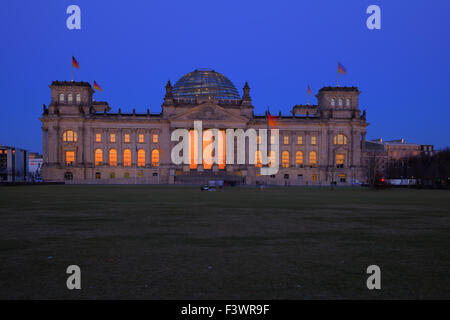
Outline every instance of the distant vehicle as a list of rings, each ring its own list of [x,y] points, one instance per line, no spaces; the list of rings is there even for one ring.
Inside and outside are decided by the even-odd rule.
[[[222,180],[212,180],[208,181],[208,184],[201,186],[201,191],[216,191],[217,187],[218,189],[222,189],[224,185],[224,181]]]
[[[43,181],[42,177],[37,177],[37,179],[36,177],[34,181],[36,182],[40,182],[38,183],[42,182],[43,182]]]
[[[362,182],[356,179],[352,179],[351,181],[350,179],[350,184],[353,185],[362,186],[363,184]]]

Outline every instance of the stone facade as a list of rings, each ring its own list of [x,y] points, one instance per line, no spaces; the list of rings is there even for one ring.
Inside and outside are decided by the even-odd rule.
[[[161,113],[124,113],[119,110],[114,114],[106,102],[93,101],[93,90],[88,82],[68,82],[54,81],[51,85],[51,104],[44,108],[42,118],[44,164],[42,171],[44,180],[78,183],[199,184],[212,179],[218,179],[240,184],[252,184],[261,183],[281,185],[328,185],[335,180],[339,185],[365,180],[366,176],[362,159],[367,123],[358,106],[358,97],[360,93],[356,87],[323,87],[317,94],[318,105],[298,105],[293,108],[290,116],[280,114],[276,119],[276,126],[279,130],[280,165],[284,154],[284,162],[275,176],[260,176],[258,166],[248,164],[251,156],[246,149],[246,164],[229,164],[221,168],[216,164],[207,170],[200,164],[194,170],[187,165],[174,165],[171,160],[171,150],[178,142],[171,142],[171,132],[178,128],[193,129],[193,120],[202,120],[203,128],[232,129],[267,129],[267,115],[254,115],[249,85],[245,84],[242,97],[237,98],[233,95],[223,97],[227,92],[219,94],[221,83],[215,88],[208,87],[207,91],[195,90],[192,96],[186,94],[185,85],[190,78],[185,76],[184,83],[173,86],[168,82]],[[212,76],[230,81],[213,71],[201,71],[208,76]],[[215,89],[214,94],[207,94]],[[309,163],[315,159],[316,163]]]

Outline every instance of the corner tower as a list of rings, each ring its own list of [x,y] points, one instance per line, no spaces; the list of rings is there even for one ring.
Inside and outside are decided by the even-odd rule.
[[[316,96],[318,100],[318,109],[324,117],[329,118],[353,119],[360,117],[359,103],[358,98],[360,92],[357,87],[322,87]]]

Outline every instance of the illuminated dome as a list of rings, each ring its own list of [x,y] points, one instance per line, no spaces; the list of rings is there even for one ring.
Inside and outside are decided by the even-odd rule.
[[[239,100],[240,98],[238,91],[230,80],[223,75],[210,69],[197,69],[185,75],[177,81],[173,88],[173,94],[174,98],[187,98],[210,97],[217,99],[228,99]]]

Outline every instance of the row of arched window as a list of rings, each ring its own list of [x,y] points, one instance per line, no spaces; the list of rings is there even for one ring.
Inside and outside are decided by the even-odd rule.
[[[137,166],[142,167],[146,166],[146,151],[143,149],[137,149]],[[123,154],[123,166],[128,167],[132,167],[132,153],[130,149],[124,149]],[[118,160],[118,154],[116,149],[112,148],[109,152],[108,162],[109,166],[117,166]],[[95,164],[96,166],[104,164],[104,155],[102,149],[95,149]],[[158,149],[154,149],[151,153],[151,166],[159,166],[160,153]]]
[[[71,93],[70,92],[67,96],[67,103],[72,103],[74,98],[74,95]],[[82,94],[79,93],[75,94],[75,101],[78,103],[82,102],[81,101],[81,95]],[[59,102],[61,103],[65,103],[65,96],[62,92],[59,96]]]
[[[343,107],[344,105],[344,99],[340,98],[337,99],[337,104],[339,107]],[[345,101],[345,105],[348,107],[352,106],[351,105],[351,100],[348,98],[346,98]],[[331,106],[336,106],[336,100],[335,98],[331,98]]]
[[[109,150],[108,164],[113,167],[118,165],[118,154],[116,149],[113,148]],[[146,151],[140,148],[137,152],[137,167],[146,167]],[[124,149],[123,154],[123,167],[132,167],[132,153],[130,149]],[[290,155],[289,151],[283,151],[281,155],[281,166],[284,168],[290,168]],[[102,149],[95,149],[95,164],[96,166],[104,164],[104,155]],[[153,149],[151,155],[151,166],[159,166],[160,153],[158,149]],[[298,167],[303,167],[304,163],[304,156],[302,151],[297,151],[295,155],[295,165]],[[317,167],[317,152],[312,150],[309,154],[309,167]],[[345,157],[343,153],[337,153],[335,160],[336,165],[339,169],[344,167]],[[70,165],[75,162],[75,151],[66,151],[66,164]],[[258,150],[255,154],[255,167],[262,167],[262,153]],[[275,152],[270,150],[268,166],[272,166],[275,161]]]

